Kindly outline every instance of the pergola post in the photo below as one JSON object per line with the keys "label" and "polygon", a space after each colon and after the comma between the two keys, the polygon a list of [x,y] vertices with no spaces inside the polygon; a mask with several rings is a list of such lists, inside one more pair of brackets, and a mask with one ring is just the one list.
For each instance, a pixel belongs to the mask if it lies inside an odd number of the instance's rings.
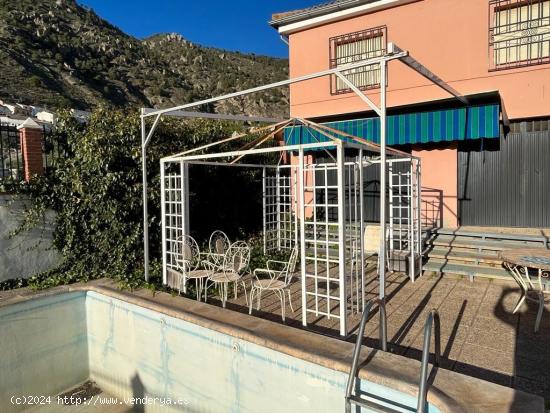
{"label": "pergola post", "polygon": [[265,255],[267,251],[267,232],[266,207],[267,203],[266,182],[267,172],[265,166],[262,169],[262,198],[263,220],[263,251]]}
{"label": "pergola post", "polygon": [[183,235],[185,236],[190,234],[189,213],[189,192],[190,194],[189,185],[189,164],[186,162],[181,162],[180,166],[181,184],[182,189],[181,194],[181,202],[182,214],[183,218],[182,225]]}
{"label": "pergola post", "polygon": [[305,180],[304,173],[305,175],[304,154],[304,148],[299,148],[299,165],[298,169],[299,179],[299,188],[298,192],[299,198],[298,205],[300,212],[300,242],[301,274],[302,308],[302,325],[307,327],[307,308],[305,304],[307,302],[306,291],[306,259],[305,224],[305,198],[304,194],[305,188]]}
{"label": "pergola post", "polygon": [[340,335],[344,336],[347,335],[347,299],[346,266],[346,222],[345,199],[345,161],[344,144],[341,140],[337,145],[337,176],[338,206],[338,247],[339,261],[338,265],[339,273],[339,305],[340,327]]}
{"label": "pergola post", "polygon": [[[188,167],[188,163],[181,160],[180,165],[180,196],[182,219],[182,238],[190,234],[189,221],[189,190]],[[183,289],[184,294],[188,293],[187,292],[187,283],[184,282]]]}
{"label": "pergola post", "polygon": [[360,260],[361,282],[361,311],[364,311],[365,307],[365,262],[364,239],[365,226],[364,225],[364,174],[363,155],[364,157],[363,149],[360,149],[359,152],[359,191],[360,225]]}
{"label": "pergola post", "polygon": [[415,244],[415,239],[416,235],[415,231],[416,223],[416,204],[414,195],[415,191],[414,172],[415,174],[415,164],[413,159],[411,159],[409,167],[409,180],[407,189],[408,193],[409,204],[408,209],[409,213],[408,232],[409,254],[409,277],[414,283],[416,274],[415,261],[416,257]]}
{"label": "pergola post", "polygon": [[[161,202],[161,227],[162,233],[161,237],[162,241],[162,257],[163,263],[162,274],[163,284],[166,285],[167,283],[167,264],[166,259],[167,255],[166,240],[166,209],[163,202]],[[161,201],[165,200],[166,181],[165,172],[166,164],[162,159],[160,162],[160,175],[161,197]],[[146,261],[146,265],[148,268],[148,261]]]}
{"label": "pergola post", "polygon": [[386,80],[387,62],[383,60],[380,64],[380,152],[380,236],[379,259],[379,298],[385,301],[386,251]]}
{"label": "pergola post", "polygon": [[147,202],[148,198],[147,194],[148,192],[147,183],[146,146],[146,138],[145,119],[143,116],[143,111],[142,109],[141,124],[141,141],[142,163],[142,170],[143,212],[143,225],[144,247],[144,276],[147,283],[149,280],[149,244],[148,211],[148,207]]}

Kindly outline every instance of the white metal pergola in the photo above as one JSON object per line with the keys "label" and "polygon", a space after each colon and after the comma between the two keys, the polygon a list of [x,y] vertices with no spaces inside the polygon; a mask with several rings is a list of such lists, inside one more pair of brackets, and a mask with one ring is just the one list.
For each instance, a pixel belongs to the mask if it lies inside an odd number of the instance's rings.
{"label": "white metal pergola", "polygon": [[[335,68],[266,85],[192,103],[160,110],[142,109],[141,118],[142,136],[144,260],[145,279],[149,279],[149,262],[146,149],[162,116],[189,117],[203,117],[254,122],[272,122],[276,120],[271,119],[233,115],[203,114],[184,111],[202,105],[322,77],[334,75],[350,88],[380,119],[380,145],[375,145],[363,139],[340,132],[336,133],[325,126],[316,124],[304,119],[291,120],[316,130],[321,130],[330,138],[328,142],[249,149],[241,151],[196,155],[194,150],[164,158],[161,162],[163,171],[167,163],[180,162],[180,176],[176,180],[183,189],[188,178],[187,168],[190,163],[217,162],[222,159],[233,159],[228,164],[236,164],[235,159],[239,160],[248,155],[266,154],[275,151],[297,151],[299,155],[298,187],[302,189],[297,194],[301,211],[299,215],[299,237],[302,255],[302,275],[306,274],[306,218],[306,202],[304,196],[305,174],[317,171],[308,171],[309,166],[304,161],[304,151],[309,149],[336,148],[336,157],[333,165],[320,167],[326,169],[333,168],[337,176],[338,203],[337,207],[338,255],[338,269],[340,320],[340,334],[347,334],[346,313],[347,292],[346,275],[346,266],[351,260],[346,254],[351,249],[346,247],[346,217],[345,213],[346,175],[346,151],[356,151],[356,159],[353,163],[360,174],[364,167],[364,163],[378,163],[380,168],[380,193],[379,222],[381,233],[378,252],[379,260],[379,298],[385,299],[386,258],[386,248],[388,240],[386,205],[386,193],[388,168],[398,159],[407,159],[410,164],[410,182],[396,185],[411,186],[407,196],[420,196],[420,180],[415,178],[417,166],[413,165],[413,159],[409,154],[386,148],[386,104],[387,66],[390,61],[397,59],[466,104],[466,99],[450,86],[394,44],[388,43],[386,55],[345,65]],[[362,67],[380,65],[380,102],[378,106],[346,77],[346,73]],[[182,224],[184,233],[188,231],[188,217],[182,209]],[[368,151],[375,151],[379,157],[367,159],[363,154]],[[305,305],[307,285],[302,281],[302,299]],[[204,150],[214,147],[217,143],[211,143],[195,150]],[[151,127],[147,131],[146,120],[150,117],[154,119]],[[388,163],[388,152],[397,158]],[[181,201],[185,206],[185,189],[181,196]],[[267,173],[272,167],[261,165]],[[271,128],[280,128],[283,123],[277,123]],[[306,323],[306,308],[304,308],[303,322]],[[420,224],[412,232],[420,233]],[[164,186],[166,176],[162,176],[161,180]],[[410,214],[410,222],[417,219]],[[363,235],[360,239],[362,255]],[[420,239],[418,234],[418,248],[420,248]],[[390,186],[394,185],[391,177]],[[356,196],[356,203],[361,198]],[[264,186],[269,184],[264,180]],[[412,185],[417,185],[415,190]]]}
{"label": "white metal pergola", "polygon": [[[299,249],[301,259],[300,271],[302,308],[302,321],[304,325],[321,316],[339,320],[341,335],[349,334],[349,315],[363,311],[366,305],[366,266],[365,233],[366,226],[365,183],[375,181],[380,161],[380,146],[340,131],[302,119],[291,119],[262,129],[263,134],[239,143],[245,136],[238,135],[161,159],[161,206],[163,273],[163,284],[186,291],[185,274],[180,266],[181,243],[185,236],[190,234],[193,216],[189,204],[189,193],[200,196],[202,185],[190,185],[190,177],[195,168],[209,166],[256,169],[262,171],[262,194],[264,252]],[[387,195],[389,214],[387,238],[389,268],[395,268],[395,264],[404,261],[403,271],[408,271],[413,282],[419,269],[420,247],[420,188],[419,159],[403,152],[388,147],[386,164],[389,178]],[[317,131],[326,139],[311,143],[285,144],[275,139],[277,133],[297,126]],[[294,153],[299,163],[282,164],[283,154]],[[325,152],[329,157],[316,159],[312,156],[306,160],[306,154],[312,150]],[[236,149],[219,149],[230,142],[240,146]],[[238,198],[233,199],[225,197],[222,202],[241,202]],[[209,186],[208,191],[217,190]]]}

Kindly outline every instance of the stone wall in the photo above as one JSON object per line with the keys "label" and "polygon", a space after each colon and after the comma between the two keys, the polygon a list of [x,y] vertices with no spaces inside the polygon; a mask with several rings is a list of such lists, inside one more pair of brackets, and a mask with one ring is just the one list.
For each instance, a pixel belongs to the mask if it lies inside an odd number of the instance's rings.
{"label": "stone wall", "polygon": [[10,235],[18,228],[24,209],[24,201],[16,200],[13,195],[0,194],[0,282],[17,278],[29,278],[36,274],[54,267],[59,261],[60,255],[52,245],[52,239],[54,216],[53,211],[47,214],[45,222],[39,227],[15,236]]}

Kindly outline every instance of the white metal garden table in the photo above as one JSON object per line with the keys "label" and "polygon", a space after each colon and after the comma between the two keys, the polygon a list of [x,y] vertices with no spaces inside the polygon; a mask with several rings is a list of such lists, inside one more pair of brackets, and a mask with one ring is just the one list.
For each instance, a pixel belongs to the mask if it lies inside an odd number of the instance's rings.
{"label": "white metal garden table", "polygon": [[539,304],[535,325],[535,333],[539,330],[541,320],[545,302],[545,294],[550,294],[550,289],[548,288],[550,284],[550,250],[539,248],[526,248],[522,249],[506,250],[501,253],[501,257],[504,265],[510,272],[521,289],[521,296],[513,312],[516,313],[526,299],[538,302]]}

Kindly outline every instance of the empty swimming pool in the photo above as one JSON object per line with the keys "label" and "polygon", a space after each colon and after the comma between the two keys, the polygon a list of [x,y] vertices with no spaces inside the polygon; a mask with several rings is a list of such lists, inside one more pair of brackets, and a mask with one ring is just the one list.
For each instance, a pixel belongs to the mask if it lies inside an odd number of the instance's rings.
{"label": "empty swimming pool", "polygon": [[[152,299],[99,288],[94,291],[83,288],[77,291],[49,293],[42,296],[0,306],[0,347],[2,354],[0,361],[0,398],[3,412],[23,411],[30,406],[12,403],[14,397],[56,395],[85,381],[92,380],[105,392],[121,401],[145,403],[141,411],[154,412],[344,412],[344,396],[347,377],[344,366],[349,366],[350,344],[189,300],[164,294]],[[415,411],[416,399],[412,384],[400,383],[399,378],[373,374],[373,380],[360,379],[360,389],[365,396],[387,401],[405,412]],[[387,354],[403,363],[395,368],[406,376],[408,360],[395,355]],[[452,411],[442,403],[436,407],[430,403],[429,412]],[[188,313],[174,306],[181,301],[190,307]],[[373,370],[387,362],[373,360]]]}

